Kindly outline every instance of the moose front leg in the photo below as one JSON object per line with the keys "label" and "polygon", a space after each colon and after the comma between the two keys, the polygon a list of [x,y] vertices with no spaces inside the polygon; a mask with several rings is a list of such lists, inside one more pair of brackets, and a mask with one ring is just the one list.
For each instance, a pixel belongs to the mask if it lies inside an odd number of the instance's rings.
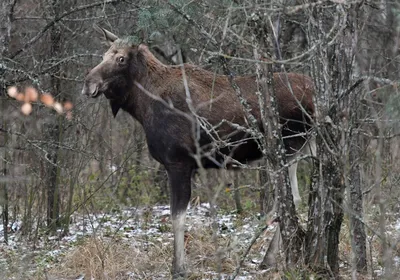
{"label": "moose front leg", "polygon": [[170,202],[171,208],[171,214],[174,237],[174,254],[172,266],[174,279],[186,277],[185,256],[184,239],[185,221],[187,208],[191,194],[191,180],[193,169],[186,165],[176,165],[165,168],[167,169],[170,185],[171,198]]}

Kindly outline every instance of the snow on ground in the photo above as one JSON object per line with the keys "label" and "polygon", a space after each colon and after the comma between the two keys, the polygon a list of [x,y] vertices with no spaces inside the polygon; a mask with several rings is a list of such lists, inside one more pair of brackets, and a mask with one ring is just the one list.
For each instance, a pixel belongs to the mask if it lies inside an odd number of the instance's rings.
{"label": "snow on ground", "polygon": [[[93,213],[89,214],[77,213],[72,216],[72,221],[67,235],[48,236],[39,230],[37,240],[34,244],[26,241],[26,237],[21,237],[23,225],[21,221],[11,222],[8,228],[9,236],[9,243],[4,245],[4,227],[0,224],[0,279],[43,279],[43,277],[35,277],[42,272],[57,269],[57,265],[64,261],[64,257],[88,238],[100,238],[119,241],[130,246],[132,253],[136,253],[139,257],[149,253],[150,249],[156,245],[168,249],[163,251],[169,260],[165,260],[164,267],[153,273],[148,279],[168,279],[173,237],[171,229],[170,212],[169,206],[155,206],[146,208],[129,208],[109,213]],[[244,218],[233,213],[226,213],[216,208],[212,212],[209,204],[205,203],[189,208],[187,215],[186,228],[188,233],[196,238],[212,238],[211,230],[217,228],[216,232],[219,238],[225,241],[227,245],[222,245],[225,255],[236,254],[230,261],[233,266],[226,270],[231,272],[218,273],[209,266],[210,256],[215,258],[216,253],[214,247],[203,257],[203,251],[198,251],[188,257],[193,271],[198,273],[202,268],[201,276],[195,279],[229,279],[238,260],[249,246],[261,223],[259,217],[253,216]],[[266,231],[257,241],[246,260],[237,280],[263,279],[259,275],[265,272],[258,270],[258,265],[261,261],[268,243],[274,232],[276,226],[272,225]],[[400,240],[400,219],[394,221],[387,226],[387,236],[392,240]],[[375,264],[373,271],[379,276],[383,271],[377,259],[378,255],[374,254],[372,258]],[[124,279],[142,279],[138,272],[127,270]],[[87,279],[84,270],[70,279]],[[397,270],[400,266],[400,258],[394,254],[393,263]],[[202,261],[209,262],[205,265],[198,265]],[[200,244],[192,241],[193,247]],[[210,261],[215,263],[217,258]],[[211,212],[217,213],[212,216]],[[345,264],[341,263],[341,268]]]}
{"label": "snow on ground", "polygon": [[[51,269],[68,251],[73,250],[74,246],[86,237],[101,237],[118,238],[118,240],[124,241],[132,247],[142,251],[149,239],[161,242],[166,246],[172,246],[173,235],[171,231],[170,214],[169,206],[155,206],[151,208],[131,208],[112,213],[78,214],[73,214],[68,236],[50,236],[42,235],[34,245],[23,241],[21,234],[22,223],[19,221],[12,224],[9,228],[9,240],[8,245],[4,245],[4,229],[0,224],[0,279],[20,279],[16,275],[34,275],[38,269],[45,270]],[[240,221],[236,214],[219,213],[217,208],[215,218],[211,217],[210,205],[206,203],[188,209],[186,227],[189,233],[198,229],[211,228],[217,224],[219,236],[228,238],[244,251],[250,244],[260,223],[258,217],[250,217]],[[263,255],[265,247],[255,255],[250,257],[247,268],[256,269]],[[238,279],[242,280],[253,279],[251,275],[243,268]],[[217,272],[209,271],[209,279],[218,278]],[[272,234],[275,226],[270,226],[267,231]],[[11,260],[16,261],[19,265],[10,265]],[[222,279],[228,279],[227,275],[222,275]],[[133,272],[131,279],[136,279]],[[161,280],[166,276],[159,275]],[[77,276],[77,279],[84,276]]]}

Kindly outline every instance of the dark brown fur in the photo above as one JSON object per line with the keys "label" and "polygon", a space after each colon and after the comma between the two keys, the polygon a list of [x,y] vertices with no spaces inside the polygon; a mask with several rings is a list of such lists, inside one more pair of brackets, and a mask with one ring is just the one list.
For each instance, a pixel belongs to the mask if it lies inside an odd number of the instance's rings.
{"label": "dark brown fur", "polygon": [[[110,84],[114,91],[103,91],[110,100],[115,115],[120,108],[131,114],[143,125],[148,139],[157,138],[159,143],[149,143],[150,151],[155,158],[165,164],[168,163],[163,151],[168,144],[174,146],[180,153],[184,153],[188,156],[196,152],[192,131],[191,122],[183,116],[176,114],[168,107],[150,96],[134,84],[134,80],[150,93],[173,105],[174,109],[186,113],[190,113],[186,100],[181,67],[164,65],[153,56],[146,46],[141,45],[137,47],[117,49],[112,46],[105,56],[114,56],[118,53],[131,58],[131,64],[122,78],[116,79],[115,85]],[[247,126],[243,108],[227,76],[218,75],[189,64],[185,64],[184,68],[192,101],[197,114],[205,119],[212,125],[218,125],[223,120],[243,126]],[[281,123],[285,124],[282,132],[284,136],[306,131],[309,121],[304,111],[311,117],[314,113],[314,108],[312,100],[313,86],[311,79],[304,75],[292,73],[274,73],[274,82]],[[239,87],[243,96],[248,102],[252,110],[252,114],[258,119],[261,130],[260,111],[256,94],[257,88],[256,78],[252,75],[243,77],[237,77],[233,80]],[[252,160],[262,155],[257,151],[248,150],[247,147],[257,147],[253,142],[244,148],[236,147],[232,157],[240,161]],[[290,139],[285,141],[288,152],[292,153],[300,148],[304,142],[301,137],[296,139]],[[235,132],[233,127],[226,123],[218,127],[218,134],[222,138]],[[104,68],[95,70],[114,73],[113,66],[99,64]],[[209,144],[207,133],[202,133],[201,145]],[[206,167],[219,167],[205,159],[204,163]],[[243,138],[243,133],[236,133],[234,139]],[[221,152],[225,154],[232,152],[227,149]],[[166,140],[163,144],[163,137],[174,138]],[[220,157],[217,152],[216,157]]]}
{"label": "dark brown fur", "polygon": [[[215,137],[215,133],[210,133],[198,128],[188,105],[182,67],[165,65],[155,58],[145,45],[136,46],[125,40],[117,39],[102,29],[103,35],[111,41],[111,47],[104,56],[103,62],[90,71],[85,80],[83,93],[95,97],[103,94],[109,99],[114,116],[121,109],[125,110],[141,123],[145,132],[150,153],[158,161],[165,165],[171,185],[171,211],[174,225],[175,243],[174,272],[181,275],[185,272],[182,254],[182,229],[179,213],[185,213],[190,196],[192,172],[198,167],[192,155],[196,153],[196,141],[200,144],[203,154],[201,161],[205,168],[223,167],[230,164],[227,155],[242,163],[261,158],[261,153],[256,142],[250,139],[235,147],[219,147],[214,152],[211,148],[213,143],[211,135]],[[205,120],[212,126],[217,126],[218,137],[229,142],[250,138],[245,133],[235,130],[228,122],[248,127],[243,107],[228,77],[216,74],[186,63],[183,67],[193,107],[197,115]],[[314,116],[313,93],[313,83],[309,77],[293,73],[276,73],[273,77],[283,137],[307,131],[310,127],[310,116]],[[251,107],[251,113],[256,117],[261,132],[262,128],[257,94],[257,82],[254,76],[234,77],[234,82],[239,86],[241,93]],[[307,139],[303,136],[284,140],[287,153],[293,153],[300,149]],[[222,119],[227,122],[221,124]]]}

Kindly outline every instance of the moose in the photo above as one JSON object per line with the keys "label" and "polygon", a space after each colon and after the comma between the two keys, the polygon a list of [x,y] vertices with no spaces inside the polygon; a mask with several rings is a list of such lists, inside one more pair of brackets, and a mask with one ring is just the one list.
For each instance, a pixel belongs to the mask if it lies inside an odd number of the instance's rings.
{"label": "moose", "polygon": [[[186,64],[171,66],[163,64],[156,58],[145,44],[135,44],[130,36],[119,38],[109,31],[95,25],[96,30],[110,47],[104,55],[102,62],[93,68],[85,77],[82,94],[94,98],[104,95],[109,101],[114,118],[121,109],[127,112],[141,124],[144,130],[149,151],[152,157],[165,166],[170,184],[170,199],[172,227],[174,236],[174,253],[172,267],[172,274],[174,278],[186,277],[184,238],[184,229],[186,213],[191,194],[191,183],[193,174],[200,168],[228,168],[241,163],[245,164],[263,157],[258,143],[245,128],[251,128],[243,106],[235,90],[239,90],[241,95],[246,101],[256,121],[259,131],[264,132],[259,105],[257,80],[256,76],[239,76],[233,77],[218,75],[191,64]],[[310,140],[309,131],[312,127],[315,108],[313,102],[314,86],[310,77],[295,73],[273,73],[273,82],[285,152],[291,158],[309,147]],[[295,162],[288,168],[290,184],[295,204],[300,201],[296,177],[297,163]]]}

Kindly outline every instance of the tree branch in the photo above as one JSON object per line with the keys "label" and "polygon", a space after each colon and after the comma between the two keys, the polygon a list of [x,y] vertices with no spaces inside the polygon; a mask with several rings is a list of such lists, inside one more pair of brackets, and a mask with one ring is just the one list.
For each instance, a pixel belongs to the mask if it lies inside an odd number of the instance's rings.
{"label": "tree branch", "polygon": [[83,5],[69,11],[65,12],[51,21],[41,30],[37,33],[37,35],[32,38],[19,49],[13,53],[10,57],[11,60],[23,52],[29,47],[38,41],[46,32],[48,30],[54,25],[66,17],[74,13],[88,9],[103,5],[121,2],[124,2],[124,0],[105,0],[103,1],[102,1],[86,5]]}

